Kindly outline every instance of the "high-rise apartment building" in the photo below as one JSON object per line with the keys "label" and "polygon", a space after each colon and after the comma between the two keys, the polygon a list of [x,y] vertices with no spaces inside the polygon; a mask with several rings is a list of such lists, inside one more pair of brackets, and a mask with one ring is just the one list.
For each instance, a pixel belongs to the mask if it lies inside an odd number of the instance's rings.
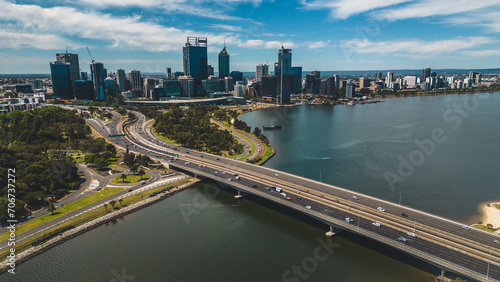
{"label": "high-rise apartment building", "polygon": [[370,82],[371,82],[369,78],[365,77],[360,77],[359,80],[359,87],[362,88],[368,88],[370,86]]}
{"label": "high-rise apartment building", "polygon": [[431,68],[424,68],[422,74],[422,81],[426,81],[426,78],[431,76]]}
{"label": "high-rise apartment building", "polygon": [[224,45],[224,47],[220,52],[218,55],[218,73],[220,78],[224,78],[229,76],[230,70],[230,56],[228,52],[226,47]]}

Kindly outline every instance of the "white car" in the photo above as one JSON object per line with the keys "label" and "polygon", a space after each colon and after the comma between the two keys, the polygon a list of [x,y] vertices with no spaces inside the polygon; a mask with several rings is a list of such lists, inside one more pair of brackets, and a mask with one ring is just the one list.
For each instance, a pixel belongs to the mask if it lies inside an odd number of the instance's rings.
{"label": "white car", "polygon": [[360,199],[356,196],[352,196],[353,199],[358,200]]}
{"label": "white car", "polygon": [[306,206],[307,209],[311,209],[311,206],[307,205],[309,206]]}
{"label": "white car", "polygon": [[385,209],[381,207],[376,208],[380,211],[385,212]]}
{"label": "white car", "polygon": [[348,217],[346,217],[345,220],[347,223],[350,223],[354,221],[354,220]]}
{"label": "white car", "polygon": [[399,237],[398,240],[406,243],[407,241],[407,239],[403,237]]}
{"label": "white car", "polygon": [[417,235],[416,234],[412,232],[409,232],[406,234],[412,237],[417,237]]}
{"label": "white car", "polygon": [[378,222],[373,222],[372,224],[377,227],[380,227],[382,225]]}

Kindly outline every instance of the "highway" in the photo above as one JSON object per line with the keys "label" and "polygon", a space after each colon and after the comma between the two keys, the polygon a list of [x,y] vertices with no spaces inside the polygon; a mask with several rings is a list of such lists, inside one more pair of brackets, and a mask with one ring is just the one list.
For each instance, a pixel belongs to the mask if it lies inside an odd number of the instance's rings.
{"label": "highway", "polygon": [[[446,270],[456,272],[475,279],[496,281],[500,280],[500,245],[493,240],[500,240],[499,236],[474,228],[464,229],[463,224],[430,214],[341,188],[283,172],[209,154],[172,146],[156,138],[152,133],[150,127],[144,126],[144,116],[134,112],[139,117],[136,121],[125,126],[124,131],[129,135],[122,140],[114,140],[118,146],[146,155],[161,161],[166,165],[204,177],[211,178],[244,192],[268,199],[309,215],[330,225],[366,236],[436,265]],[[279,186],[292,199],[287,201],[278,193],[265,187]],[[110,126],[112,135],[121,133],[122,127]],[[406,232],[416,232],[416,238],[409,236]],[[407,239],[406,243],[397,240],[400,236]],[[349,223],[345,221],[346,216],[352,218],[353,222]],[[379,222],[382,226],[376,227],[372,222]],[[235,174],[239,175],[240,180],[235,180]],[[386,211],[379,211],[379,206]],[[116,116],[113,122],[118,122]]]}

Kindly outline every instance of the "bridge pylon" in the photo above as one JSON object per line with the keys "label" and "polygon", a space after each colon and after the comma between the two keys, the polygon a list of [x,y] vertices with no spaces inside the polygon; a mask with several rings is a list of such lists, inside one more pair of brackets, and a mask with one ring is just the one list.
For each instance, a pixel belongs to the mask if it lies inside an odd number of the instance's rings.
{"label": "bridge pylon", "polygon": [[327,233],[326,231],[326,236],[329,237],[333,237],[335,234],[340,232],[342,230],[336,227],[330,226],[330,229]]}
{"label": "bridge pylon", "polygon": [[239,190],[238,191],[238,195],[235,195],[234,197],[235,199],[239,199],[247,195],[246,193]]}

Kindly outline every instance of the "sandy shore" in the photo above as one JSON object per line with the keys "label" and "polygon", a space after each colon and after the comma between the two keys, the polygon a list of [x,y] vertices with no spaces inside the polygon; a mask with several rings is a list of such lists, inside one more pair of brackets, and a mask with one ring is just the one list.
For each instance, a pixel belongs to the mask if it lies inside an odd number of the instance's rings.
{"label": "sandy shore", "polygon": [[493,225],[494,228],[499,228],[500,226],[500,209],[499,209],[495,206],[500,204],[499,200],[495,202],[481,204],[482,220],[481,225],[485,225],[489,224]]}

